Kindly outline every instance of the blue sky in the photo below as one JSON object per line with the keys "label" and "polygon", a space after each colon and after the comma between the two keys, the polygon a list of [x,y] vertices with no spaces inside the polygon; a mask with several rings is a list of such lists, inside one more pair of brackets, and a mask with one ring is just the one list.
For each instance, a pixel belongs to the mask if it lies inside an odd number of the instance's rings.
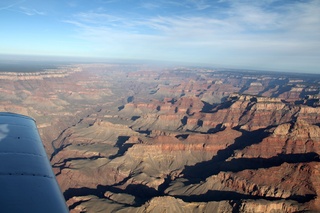
{"label": "blue sky", "polygon": [[94,57],[117,59],[130,59],[186,62],[197,65],[215,65],[225,67],[306,72],[320,72],[320,0],[182,0],[178,1],[170,0],[147,1],[137,0],[1,0],[0,5],[0,54],[11,54]]}

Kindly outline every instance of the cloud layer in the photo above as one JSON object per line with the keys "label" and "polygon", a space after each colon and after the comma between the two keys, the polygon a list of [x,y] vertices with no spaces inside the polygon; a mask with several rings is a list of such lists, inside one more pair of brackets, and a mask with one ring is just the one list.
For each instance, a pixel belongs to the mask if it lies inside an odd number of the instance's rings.
{"label": "cloud layer", "polygon": [[314,72],[320,72],[320,66],[318,62],[320,55],[320,0],[261,0],[257,1],[247,0],[184,0],[180,1],[172,0],[124,0],[70,0],[66,1],[58,0],[20,0],[15,1],[3,0],[0,4],[0,19],[3,23],[1,39],[7,41],[0,45],[0,49],[18,53],[25,51],[40,54],[48,54],[98,57],[128,59],[148,59],[152,60],[189,62],[196,64],[209,64],[227,67]]}
{"label": "cloud layer", "polygon": [[[260,63],[262,68],[283,69],[302,68],[308,63],[314,67],[315,57],[319,56],[320,42],[320,1],[281,1],[271,0],[253,1],[222,0],[211,3],[204,1],[195,1],[189,0],[184,2],[162,1],[158,4],[144,3],[139,6],[145,10],[153,11],[154,13],[143,15],[130,11],[120,14],[111,10],[94,10],[77,13],[64,22],[74,25],[79,38],[98,44],[96,51],[107,55],[124,56],[130,58],[140,58],[184,61],[190,61],[234,66],[238,65],[252,67],[258,67]],[[176,8],[165,15],[164,11],[170,6]],[[292,62],[293,67],[287,67]]]}

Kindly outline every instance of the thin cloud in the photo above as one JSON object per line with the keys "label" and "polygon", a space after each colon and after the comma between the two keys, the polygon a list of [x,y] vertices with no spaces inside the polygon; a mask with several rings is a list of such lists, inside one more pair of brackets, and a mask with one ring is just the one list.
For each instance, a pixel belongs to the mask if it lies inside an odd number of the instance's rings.
{"label": "thin cloud", "polygon": [[198,10],[204,10],[211,7],[211,4],[205,0],[188,0],[180,1],[166,0],[162,0],[157,2],[158,3],[158,7],[160,7],[160,5],[163,7],[171,6],[183,8],[186,8]]}
{"label": "thin cloud", "polygon": [[161,6],[157,3],[151,2],[153,3],[149,2],[143,2],[141,5],[141,7],[149,10],[159,9]]}
{"label": "thin cloud", "polygon": [[204,0],[188,0],[189,3],[198,10],[204,10],[211,7],[211,5]]}
{"label": "thin cloud", "polygon": [[5,10],[15,12],[21,13],[29,16],[38,15],[46,15],[46,13],[38,10],[34,8],[25,7],[23,6],[18,6],[22,4],[27,1],[25,0],[21,0],[23,1],[18,1],[14,3],[10,4],[0,7],[0,11],[3,10]]}
{"label": "thin cloud", "polygon": [[21,7],[20,8],[20,12],[24,14],[29,16],[38,15],[46,15],[46,13],[41,11],[39,11],[33,8]]}
{"label": "thin cloud", "polygon": [[14,3],[8,4],[4,6],[0,6],[0,11],[3,10],[7,10],[15,6],[24,2],[26,1],[24,0],[20,1],[18,1]]}
{"label": "thin cloud", "polygon": [[118,0],[99,0],[100,2],[104,4],[108,4],[120,1]]}
{"label": "thin cloud", "polygon": [[[229,3],[228,7],[221,8],[223,12],[200,15],[202,14],[184,15],[150,16],[142,18],[135,18],[104,13],[87,12],[74,15],[67,23],[74,25],[79,38],[97,43],[101,52],[105,50],[116,50],[120,56],[122,49],[127,55],[136,57],[138,51],[141,57],[165,57],[188,58],[196,61],[209,60],[212,56],[217,60],[233,63],[251,63],[255,60],[262,64],[268,64],[265,60],[277,58],[278,64],[274,64],[273,67],[281,67],[280,63],[287,64],[294,58],[303,58],[305,63],[316,64],[314,55],[319,56],[320,40],[320,1],[297,2],[273,7],[269,5],[275,4],[277,0],[263,0],[253,4],[248,1],[236,1],[226,0],[221,3]],[[201,52],[202,58],[195,56]],[[201,4],[206,5],[206,1]],[[208,9],[212,9],[211,5]]]}
{"label": "thin cloud", "polygon": [[[136,35],[143,34],[145,35],[149,33],[153,35],[156,33],[171,40],[186,40],[189,38],[192,40],[196,39],[203,40],[215,40],[224,37],[224,41],[229,38],[237,37],[237,36],[245,38],[246,34],[249,42],[252,38],[252,36],[264,38],[274,39],[284,36],[290,36],[285,39],[296,38],[301,34],[293,35],[288,35],[294,31],[303,34],[305,29],[312,29],[316,35],[320,32],[313,28],[320,22],[318,18],[313,18],[319,10],[311,6],[301,9],[301,5],[296,5],[296,9],[291,8],[286,11],[282,10],[284,13],[280,14],[273,11],[265,11],[261,8],[248,5],[243,5],[237,8],[232,8],[228,11],[229,16],[222,18],[194,16],[187,17],[183,16],[161,16],[142,19],[130,19],[123,17],[116,16],[108,14],[89,12],[76,14],[74,17],[77,22],[87,25],[83,30],[90,28],[96,28],[96,26],[89,26],[91,23],[101,27],[106,27],[116,31],[113,27],[117,27],[117,33],[121,28],[124,33],[129,31]],[[301,15],[296,15],[298,11]],[[312,15],[310,10],[313,10]],[[296,24],[298,21],[299,25]]]}
{"label": "thin cloud", "polygon": [[100,13],[94,12],[90,11],[92,12],[80,13],[79,13],[74,16],[76,20],[78,20],[84,23],[90,24],[94,24],[103,25],[107,23],[123,21],[124,19],[124,18],[117,16],[112,15],[105,13]]}
{"label": "thin cloud", "polygon": [[67,2],[67,5],[70,7],[74,8],[78,6],[77,2],[75,1],[71,1]]}

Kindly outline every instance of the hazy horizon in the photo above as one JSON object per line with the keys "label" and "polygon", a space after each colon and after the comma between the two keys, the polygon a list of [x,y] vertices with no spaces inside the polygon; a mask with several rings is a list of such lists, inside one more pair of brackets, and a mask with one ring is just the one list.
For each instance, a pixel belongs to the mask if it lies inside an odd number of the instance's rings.
{"label": "hazy horizon", "polygon": [[221,66],[217,65],[203,64],[195,64],[188,62],[181,62],[159,61],[155,60],[121,59],[114,59],[86,57],[73,57],[51,56],[20,55],[8,55],[0,54],[0,72],[39,72],[43,71],[47,69],[56,69],[62,66],[77,64],[104,64],[145,65],[149,67],[153,67],[158,69],[161,68],[165,69],[168,68],[180,67],[193,68],[191,67],[198,68],[210,69],[218,71],[232,71],[245,72],[249,74],[253,72],[256,74],[262,74],[271,73],[280,74],[282,73],[286,75],[289,74],[297,75],[309,74],[320,75],[320,73],[314,72],[304,72],[280,70],[255,69],[243,67]]}

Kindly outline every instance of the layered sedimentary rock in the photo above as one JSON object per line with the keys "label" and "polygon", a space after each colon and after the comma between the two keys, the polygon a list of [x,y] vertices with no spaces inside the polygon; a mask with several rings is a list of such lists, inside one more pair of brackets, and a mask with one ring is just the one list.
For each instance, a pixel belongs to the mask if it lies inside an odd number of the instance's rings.
{"label": "layered sedimentary rock", "polygon": [[36,74],[1,74],[1,110],[29,115],[35,118],[58,180],[71,212],[164,212],[290,212],[320,209],[319,152],[320,135],[319,88],[318,76],[302,76],[279,73],[264,73],[196,68],[176,68],[151,70],[147,66],[119,64],[88,64],[69,67],[69,71],[64,68],[55,72]]}
{"label": "layered sedimentary rock", "polygon": [[[147,105],[135,104],[127,104],[124,109],[126,113],[129,107],[133,115],[140,116],[142,111],[147,113],[140,117],[135,120],[133,127],[137,129],[176,129],[180,128],[186,130],[192,130],[204,132],[216,131],[223,127],[239,127],[245,130],[251,131],[292,121],[298,119],[307,121],[313,123],[319,122],[319,108],[306,105],[300,105],[284,102],[279,98],[258,97],[246,95],[230,95],[226,101],[209,110],[205,108],[207,106],[196,97],[188,98],[184,97],[180,100],[163,102],[162,108],[159,102],[153,103]],[[171,122],[171,128],[164,125],[168,125],[168,118]],[[138,106],[142,106],[140,110]]]}

